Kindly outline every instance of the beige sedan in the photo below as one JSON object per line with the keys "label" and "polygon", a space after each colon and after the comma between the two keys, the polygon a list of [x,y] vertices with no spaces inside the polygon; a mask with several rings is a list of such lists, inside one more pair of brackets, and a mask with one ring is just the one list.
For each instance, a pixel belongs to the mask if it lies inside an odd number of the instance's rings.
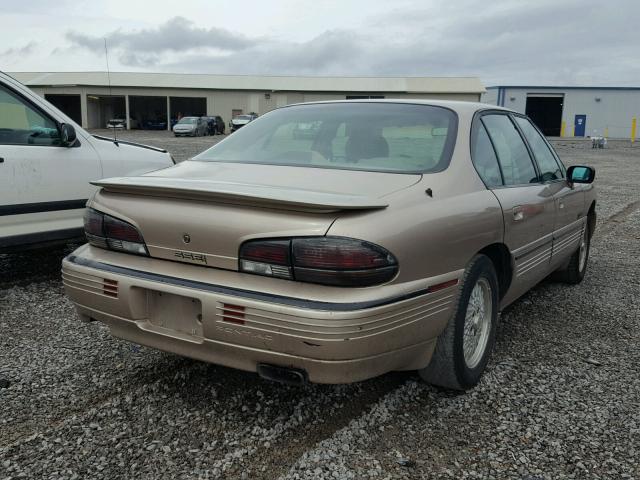
{"label": "beige sedan", "polygon": [[[553,272],[567,283],[580,283],[585,273],[595,220],[594,170],[580,165],[566,169],[550,145],[526,116],[508,110],[472,102],[392,101],[344,101],[293,105],[270,112],[188,162],[137,177],[107,179],[94,183],[101,188],[89,202],[84,227],[89,242],[63,260],[64,285],[82,320],[105,322],[116,337],[193,358],[259,373],[263,377],[290,383],[342,383],[358,381],[396,370],[417,370],[426,381],[446,388],[467,389],[478,383],[494,344],[499,312]],[[315,126],[310,135],[297,135],[302,124]]]}

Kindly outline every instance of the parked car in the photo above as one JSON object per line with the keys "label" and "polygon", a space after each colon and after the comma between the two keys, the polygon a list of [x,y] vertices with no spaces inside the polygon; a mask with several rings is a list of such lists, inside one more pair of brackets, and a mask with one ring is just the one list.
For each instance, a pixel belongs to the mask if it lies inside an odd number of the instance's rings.
{"label": "parked car", "polygon": [[225,125],[223,119],[219,116],[205,116],[207,123],[207,135],[224,134],[225,130]]}
{"label": "parked car", "polygon": [[183,117],[174,125],[173,130],[175,136],[203,136],[207,134],[207,123],[204,117],[197,117],[192,116],[188,117]]}
{"label": "parked car", "polygon": [[166,130],[167,128],[167,122],[164,120],[158,119],[154,119],[156,120],[145,120],[143,123],[143,129],[148,130]]}
{"label": "parked car", "polygon": [[111,129],[126,129],[126,119],[122,118],[114,118],[107,121],[106,128]]}
{"label": "parked car", "polygon": [[252,114],[241,115],[237,115],[231,120],[229,124],[230,128],[230,132],[232,133],[259,117],[257,114],[251,113]]}
{"label": "parked car", "polygon": [[[106,125],[106,129],[126,129],[127,125],[126,124],[126,120],[123,118],[113,118],[108,121]],[[131,129],[137,129],[139,126],[137,119],[131,118],[129,120],[129,125]],[[166,129],[166,123],[165,126]]]}
{"label": "parked car", "polygon": [[0,73],[0,251],[5,252],[29,248],[46,244],[65,242],[71,239],[83,238],[82,217],[87,200],[97,188],[88,183],[101,177],[136,175],[175,164],[170,155],[163,149],[91,135],[52,105],[6,74]]}
{"label": "parked car", "polygon": [[[594,169],[578,165],[566,169],[549,143],[526,116],[495,106],[454,101],[385,100],[362,102],[346,101],[293,105],[272,111],[198,156],[174,167],[136,177],[106,179],[93,183],[101,188],[88,205],[85,226],[88,242],[63,261],[64,284],[82,319],[105,322],[116,337],[194,358],[259,373],[264,377],[287,382],[345,383],[362,380],[394,370],[417,370],[427,382],[453,389],[468,389],[478,382],[493,348],[499,312],[553,272],[568,283],[579,283],[585,275],[595,220]],[[293,137],[297,125],[319,123],[314,142]]]}

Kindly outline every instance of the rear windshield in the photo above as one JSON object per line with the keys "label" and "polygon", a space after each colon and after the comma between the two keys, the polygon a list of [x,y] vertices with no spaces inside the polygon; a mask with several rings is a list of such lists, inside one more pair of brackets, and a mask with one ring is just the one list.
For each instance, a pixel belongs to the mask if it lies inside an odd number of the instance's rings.
{"label": "rear windshield", "polygon": [[197,118],[193,117],[184,117],[177,123],[182,124],[193,124],[197,123]]}
{"label": "rear windshield", "polygon": [[226,139],[197,156],[192,160],[318,167],[357,170],[408,173],[428,173],[442,170],[448,166],[455,139],[458,118],[451,110],[436,106],[394,103],[381,103],[345,102],[336,103],[299,105],[275,110],[255,120]]}

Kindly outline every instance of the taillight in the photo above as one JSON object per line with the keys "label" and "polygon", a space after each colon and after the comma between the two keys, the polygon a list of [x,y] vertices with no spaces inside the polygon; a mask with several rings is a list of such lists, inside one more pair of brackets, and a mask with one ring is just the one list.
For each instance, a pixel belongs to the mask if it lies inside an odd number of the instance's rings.
{"label": "taillight", "polygon": [[382,284],[392,279],[398,271],[397,261],[391,253],[378,245],[355,239],[339,237],[309,237],[284,240],[259,240],[246,242],[241,247],[239,255],[240,271],[256,274],[325,285],[361,287]]}
{"label": "taillight", "polygon": [[290,241],[287,240],[283,241],[261,241],[247,242],[241,247],[240,258],[240,270],[244,272],[289,279],[292,279],[292,271],[290,263]]}
{"label": "taillight", "polygon": [[347,238],[325,237],[297,239],[293,240],[293,253],[297,267],[328,269],[367,269],[387,266],[396,262],[391,254],[379,246],[366,242]]}
{"label": "taillight", "polygon": [[110,239],[121,240],[129,242],[143,243],[142,237],[136,228],[130,224],[107,215],[104,215],[104,228],[105,236]]}
{"label": "taillight", "polygon": [[85,232],[88,242],[97,247],[141,255],[148,255],[147,249],[141,234],[133,225],[98,211],[91,209],[87,209],[84,216],[84,224]]}

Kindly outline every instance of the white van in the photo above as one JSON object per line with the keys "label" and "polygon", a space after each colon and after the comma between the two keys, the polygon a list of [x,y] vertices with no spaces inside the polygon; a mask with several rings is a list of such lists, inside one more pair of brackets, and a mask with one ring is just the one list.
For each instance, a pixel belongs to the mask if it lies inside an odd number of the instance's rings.
{"label": "white van", "polygon": [[86,201],[96,188],[88,183],[99,178],[139,174],[173,165],[174,161],[166,150],[89,134],[59,110],[8,75],[0,73],[0,252],[7,252],[83,238],[82,218]]}

